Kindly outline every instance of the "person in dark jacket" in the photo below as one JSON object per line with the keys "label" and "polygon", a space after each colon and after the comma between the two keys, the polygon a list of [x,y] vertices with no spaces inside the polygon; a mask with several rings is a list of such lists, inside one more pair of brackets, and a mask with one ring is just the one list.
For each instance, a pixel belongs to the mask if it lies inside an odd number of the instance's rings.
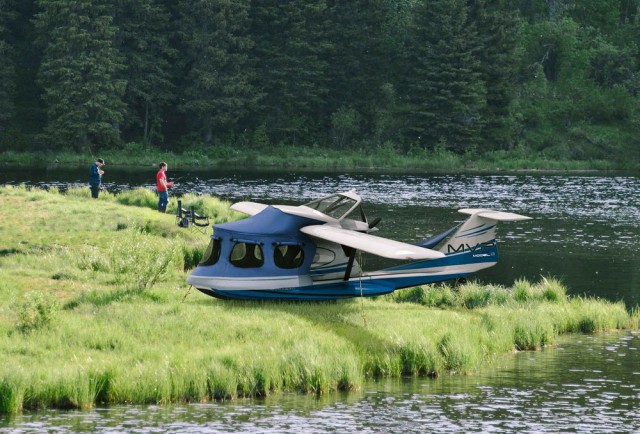
{"label": "person in dark jacket", "polygon": [[101,178],[104,172],[101,168],[104,164],[104,159],[98,158],[95,163],[91,166],[90,171],[90,177],[89,181],[91,192],[91,196],[96,199],[98,198],[101,185]]}

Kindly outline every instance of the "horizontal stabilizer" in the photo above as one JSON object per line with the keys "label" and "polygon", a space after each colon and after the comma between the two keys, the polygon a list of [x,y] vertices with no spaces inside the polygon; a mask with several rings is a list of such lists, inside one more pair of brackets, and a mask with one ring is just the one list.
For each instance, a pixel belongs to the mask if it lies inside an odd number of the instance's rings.
{"label": "horizontal stabilizer", "polygon": [[405,260],[432,259],[441,258],[445,256],[443,253],[409,244],[354,231],[326,225],[313,225],[302,227],[300,230],[304,233],[311,236],[346,246],[390,259]]}
{"label": "horizontal stabilizer", "polygon": [[517,221],[528,220],[532,218],[530,217],[521,215],[513,213],[490,210],[491,209],[460,209],[459,212],[464,214],[475,215],[485,218],[497,221]]}

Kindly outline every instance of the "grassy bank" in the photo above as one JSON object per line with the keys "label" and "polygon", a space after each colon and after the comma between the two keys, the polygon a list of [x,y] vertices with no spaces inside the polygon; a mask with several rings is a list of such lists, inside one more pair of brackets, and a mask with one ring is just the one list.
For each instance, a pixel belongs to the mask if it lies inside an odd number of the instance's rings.
{"label": "grassy bank", "polygon": [[[359,388],[365,377],[470,373],[491,362],[498,355],[517,350],[533,350],[552,343],[560,333],[589,332],[640,327],[640,312],[628,312],[623,304],[568,296],[563,285],[551,278],[535,283],[518,280],[511,289],[470,284],[455,289],[445,286],[429,286],[399,291],[383,298],[327,303],[230,302],[216,300],[194,291],[187,293],[186,271],[196,264],[207,242],[207,236],[176,227],[173,216],[155,212],[155,196],[144,189],[90,199],[86,188],[61,193],[10,187],[0,187],[0,349],[0,413],[14,414],[24,409],[57,408],[89,408],[98,404],[195,402],[265,395],[282,391],[318,393]],[[238,218],[225,203],[211,197],[184,196],[183,201],[219,222]]]}
{"label": "grassy bank", "polygon": [[[390,144],[375,147],[338,149],[315,147],[276,146],[265,148],[242,147],[219,145],[205,149],[187,150],[179,153],[162,151],[155,148],[145,148],[137,144],[128,144],[121,149],[100,151],[99,156],[107,161],[110,166],[155,166],[161,161],[171,162],[172,168],[199,168],[230,166],[241,167],[272,167],[331,170],[364,169],[451,171],[490,171],[545,170],[549,171],[608,170],[639,170],[640,166],[637,161],[575,160],[560,159],[555,156],[520,148],[509,151],[498,151],[481,154],[473,152],[461,155],[444,150],[429,151],[417,148],[406,150],[397,148]],[[0,164],[33,166],[57,164],[71,166],[85,165],[97,158],[88,151],[84,153],[68,151],[28,153],[5,151],[0,154]]]}

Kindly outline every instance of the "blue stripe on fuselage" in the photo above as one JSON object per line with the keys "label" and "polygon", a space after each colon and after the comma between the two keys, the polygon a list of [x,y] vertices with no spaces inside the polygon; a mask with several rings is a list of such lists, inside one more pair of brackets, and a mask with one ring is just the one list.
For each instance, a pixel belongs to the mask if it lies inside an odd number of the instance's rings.
{"label": "blue stripe on fuselage", "polygon": [[498,251],[495,242],[492,247],[478,246],[477,250],[465,250],[462,252],[455,252],[447,254],[444,258],[420,261],[387,268],[380,271],[393,270],[410,270],[428,268],[438,268],[447,266],[479,263],[498,262]]}

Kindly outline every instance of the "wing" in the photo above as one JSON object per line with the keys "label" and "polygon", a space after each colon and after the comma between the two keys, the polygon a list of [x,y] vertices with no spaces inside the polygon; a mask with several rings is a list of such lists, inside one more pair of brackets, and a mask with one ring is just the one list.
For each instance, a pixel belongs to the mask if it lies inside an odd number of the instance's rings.
{"label": "wing", "polygon": [[232,210],[246,214],[251,215],[251,216],[257,214],[269,206],[269,205],[252,202],[238,202],[230,206]]}
{"label": "wing", "polygon": [[409,244],[379,237],[363,233],[326,225],[312,225],[303,227],[300,230],[304,233],[311,236],[333,242],[387,258],[403,260],[432,259],[441,258],[445,256],[443,253]]}
{"label": "wing", "polygon": [[[337,220],[316,210],[303,206],[277,205],[273,205],[273,207],[278,209],[283,212],[289,214],[308,218],[325,222],[334,222]],[[269,206],[269,205],[252,202],[238,202],[231,205],[230,209],[252,216],[259,213]]]}

